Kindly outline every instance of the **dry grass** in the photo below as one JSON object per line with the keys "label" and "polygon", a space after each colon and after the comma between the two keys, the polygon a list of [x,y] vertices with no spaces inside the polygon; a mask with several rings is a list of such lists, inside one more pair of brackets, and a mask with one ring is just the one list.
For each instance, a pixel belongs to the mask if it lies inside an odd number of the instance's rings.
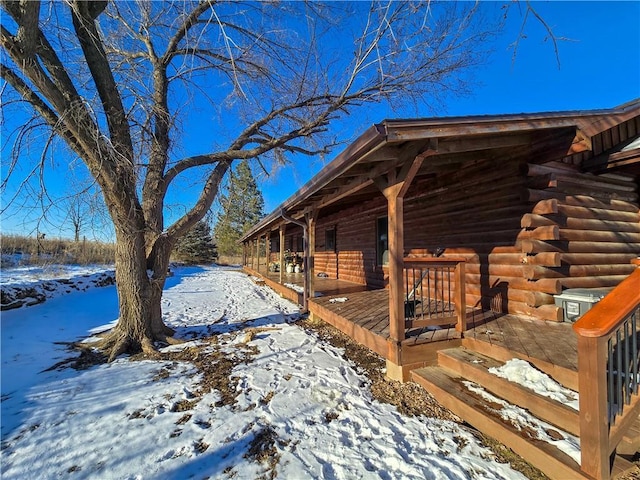
{"label": "dry grass", "polygon": [[[79,242],[63,239],[38,239],[34,237],[15,235],[0,235],[1,254],[18,258],[19,264],[43,265],[52,264],[78,264],[82,265],[93,264],[113,264],[115,257],[115,244],[84,240]],[[12,261],[3,259],[4,264]]]}

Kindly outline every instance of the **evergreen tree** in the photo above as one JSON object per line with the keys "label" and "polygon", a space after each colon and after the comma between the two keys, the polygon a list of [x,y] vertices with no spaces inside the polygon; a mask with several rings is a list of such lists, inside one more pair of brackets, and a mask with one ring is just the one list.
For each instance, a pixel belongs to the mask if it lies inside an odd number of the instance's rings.
{"label": "evergreen tree", "polygon": [[175,248],[174,257],[178,260],[192,264],[202,264],[211,263],[217,260],[217,254],[216,247],[213,243],[209,224],[204,221],[199,221],[179,240]]}
{"label": "evergreen tree", "polygon": [[222,209],[218,214],[217,222],[214,228],[214,237],[216,241],[219,255],[234,256],[241,254],[241,245],[237,243],[244,233],[263,217],[264,200],[249,166],[248,162],[245,160],[239,163],[235,171],[230,171],[229,183],[226,191],[220,194],[220,200]]}

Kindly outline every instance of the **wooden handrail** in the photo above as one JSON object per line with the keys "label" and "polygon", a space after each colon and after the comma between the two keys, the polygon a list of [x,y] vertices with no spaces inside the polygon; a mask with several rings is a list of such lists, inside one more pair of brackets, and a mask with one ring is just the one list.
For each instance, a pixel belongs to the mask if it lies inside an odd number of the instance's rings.
{"label": "wooden handrail", "polygon": [[573,325],[573,329],[579,336],[592,338],[596,338],[606,336],[614,330],[622,319],[626,317],[640,305],[640,268],[638,268],[609,294],[601,300],[575,323]]}
{"label": "wooden handrail", "polygon": [[449,266],[454,265],[458,263],[466,262],[466,258],[440,257],[404,257],[403,262],[405,267],[409,267],[413,264],[416,266],[423,266],[427,264],[430,266]]}
{"label": "wooden handrail", "polygon": [[[456,287],[452,298],[448,299],[454,305],[455,317],[457,318],[456,325],[456,330],[463,332],[466,330],[466,300],[465,269],[466,259],[461,257],[403,257],[403,270],[408,269],[414,269],[449,268],[453,273],[453,282]],[[408,295],[408,292],[403,293]]]}
{"label": "wooden handrail", "polygon": [[[637,269],[601,300],[573,325],[574,330],[578,336],[578,375],[580,406],[581,470],[596,479],[610,479],[610,454],[614,450],[621,435],[637,417],[640,406],[637,397],[636,367],[632,367],[633,377],[632,384],[623,383],[620,376],[628,372],[630,358],[633,366],[637,360],[638,351],[630,351],[628,322],[631,322],[633,348],[636,348],[635,335],[636,311],[640,306],[640,268]],[[618,409],[617,413],[613,408],[614,404]],[[623,356],[622,349],[626,351]]]}

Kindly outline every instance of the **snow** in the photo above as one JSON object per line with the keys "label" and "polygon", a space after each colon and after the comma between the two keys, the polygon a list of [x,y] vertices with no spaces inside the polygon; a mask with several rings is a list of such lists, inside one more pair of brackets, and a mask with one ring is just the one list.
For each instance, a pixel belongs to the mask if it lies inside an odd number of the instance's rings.
{"label": "snow", "polygon": [[290,283],[284,283],[283,285],[288,288],[297,292],[298,293],[304,293],[304,287],[296,284]]}
{"label": "snow", "polygon": [[[535,434],[535,438],[542,441],[553,445],[571,457],[578,465],[581,463],[580,442],[578,438],[551,425],[533,416],[525,410],[509,403],[493,395],[477,385],[471,382],[465,381],[464,384],[469,390],[481,396],[493,404],[500,405],[500,409],[495,410],[503,419],[513,424],[520,430],[526,430],[531,434]],[[553,431],[555,435],[549,435]]]}
{"label": "snow", "polygon": [[349,300],[348,299],[347,297],[336,297],[329,300],[330,303],[343,303]]}
{"label": "snow", "polygon": [[87,265],[59,264],[29,265],[7,268],[5,260],[3,255],[3,267],[0,276],[0,286],[10,286],[31,285],[35,283],[40,283],[44,280],[70,279],[70,280],[85,276],[89,276],[106,272],[113,272],[113,266],[103,265]]}
{"label": "snow", "polygon": [[535,391],[541,395],[551,398],[572,408],[579,411],[579,394],[573,390],[567,389],[547,375],[533,367],[530,363],[520,359],[511,359],[502,366],[498,368],[490,368],[489,372],[525,387]]}
{"label": "snow", "polygon": [[[164,349],[173,352],[206,344],[206,336],[217,335],[217,342],[209,345],[230,357],[251,348],[255,355],[233,367],[237,396],[235,404],[220,404],[221,392],[214,390],[204,394],[190,411],[177,411],[176,404],[193,399],[203,377],[192,363],[183,361],[133,361],[123,356],[110,364],[94,366],[85,370],[46,369],[72,355],[62,343],[85,338],[114,324],[118,314],[115,286],[92,288],[50,298],[42,304],[3,312],[1,320],[2,402],[2,448],[0,458],[3,479],[43,478],[152,479],[215,478],[254,479],[262,476],[286,479],[412,479],[525,478],[506,464],[498,463],[465,427],[449,421],[401,415],[394,406],[375,401],[367,387],[368,379],[343,357],[341,349],[329,345],[291,322],[298,317],[298,308],[239,271],[214,267],[180,267],[168,281],[163,299],[164,320],[188,343]],[[271,438],[273,466],[258,462],[250,454],[257,438]]]}

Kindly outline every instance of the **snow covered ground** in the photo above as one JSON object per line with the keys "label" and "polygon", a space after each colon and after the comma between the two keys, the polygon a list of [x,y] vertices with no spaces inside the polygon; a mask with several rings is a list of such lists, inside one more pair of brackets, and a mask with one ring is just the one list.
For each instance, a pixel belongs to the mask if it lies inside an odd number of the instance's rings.
{"label": "snow covered ground", "polygon": [[[83,370],[47,368],[74,355],[63,343],[75,341],[113,324],[118,314],[115,287],[109,286],[55,296],[42,304],[1,313],[2,404],[2,446],[0,457],[3,479],[39,478],[156,479],[214,478],[351,479],[462,479],[525,478],[507,465],[494,462],[492,452],[481,445],[470,432],[454,422],[401,415],[393,406],[376,401],[366,387],[368,379],[342,356],[342,350],[323,342],[291,322],[297,318],[297,307],[254,282],[242,272],[215,267],[179,269],[168,281],[163,301],[164,321],[190,342],[165,349],[165,356],[181,355],[182,360],[132,360],[125,357]],[[215,370],[230,368],[229,392],[221,386],[202,390],[207,374],[195,367],[203,360]],[[193,354],[193,362],[183,360]]]}

